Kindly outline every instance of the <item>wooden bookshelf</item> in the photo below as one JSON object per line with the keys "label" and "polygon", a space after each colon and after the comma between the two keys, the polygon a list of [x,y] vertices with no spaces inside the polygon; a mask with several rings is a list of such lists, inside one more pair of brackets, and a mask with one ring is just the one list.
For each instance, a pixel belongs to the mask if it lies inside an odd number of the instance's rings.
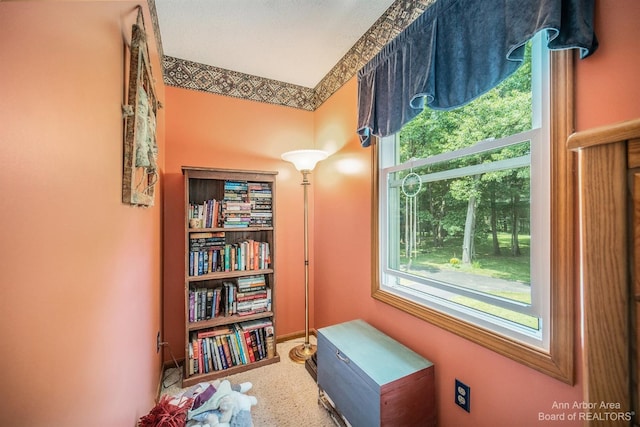
{"label": "wooden bookshelf", "polygon": [[185,189],[184,216],[185,260],[184,290],[185,312],[185,357],[183,387],[226,376],[278,362],[280,358],[276,350],[275,287],[275,180],[277,172],[186,167],[182,167]]}

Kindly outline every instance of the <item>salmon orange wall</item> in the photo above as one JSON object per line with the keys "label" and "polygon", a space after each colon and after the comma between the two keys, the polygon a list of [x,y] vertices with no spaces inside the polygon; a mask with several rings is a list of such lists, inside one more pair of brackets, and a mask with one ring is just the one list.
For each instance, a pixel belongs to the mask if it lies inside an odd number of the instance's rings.
{"label": "salmon orange wall", "polygon": [[[371,204],[370,149],[360,148],[356,135],[356,81],[354,77],[315,112],[315,144],[333,153],[330,158],[319,164],[316,175],[315,196],[315,328],[358,318],[362,318],[435,363],[440,425],[447,427],[462,426],[543,426],[538,419],[540,413],[553,413],[553,402],[581,402],[583,398],[581,371],[578,366],[575,386],[567,385],[375,300],[370,297],[371,279]],[[591,57],[577,63],[577,125],[581,129],[640,117],[640,80],[637,72],[640,67],[640,3],[634,0],[602,0],[597,3],[596,26],[601,48]],[[467,413],[453,403],[455,377],[472,386],[471,412]],[[576,365],[581,360],[580,323],[576,318]],[[566,422],[561,425],[582,425],[578,422]]]}
{"label": "salmon orange wall", "polygon": [[[121,203],[123,132],[121,106],[123,102],[124,62],[123,34],[129,37],[135,17],[134,2],[0,2],[0,225],[0,369],[2,380],[0,403],[0,426],[131,426],[154,405],[162,361],[155,348],[156,334],[161,325],[160,296],[161,286],[161,190],[155,207],[143,209]],[[161,110],[158,123],[159,161],[163,163],[163,114]],[[155,71],[160,63],[155,54]]]}
{"label": "salmon orange wall", "polygon": [[[335,152],[332,156],[319,165],[315,195],[316,208],[315,215],[315,328],[322,327],[360,317],[433,362],[436,368],[436,386],[438,398],[439,425],[446,426],[472,425],[477,426],[539,425],[538,412],[550,411],[554,400],[565,402],[581,401],[581,388],[569,386],[468,341],[371,298],[371,150],[360,147],[354,131],[356,127],[356,79],[352,79],[321,107],[316,112],[316,145]],[[466,413],[453,403],[455,377],[472,386],[472,413]]]}
{"label": "salmon orange wall", "polygon": [[600,44],[595,54],[578,64],[576,72],[576,130],[579,131],[633,119],[640,117],[640,48],[640,3],[636,0],[600,0],[596,2],[596,29]]}
{"label": "salmon orange wall", "polygon": [[[313,147],[313,112],[171,87],[166,87],[167,136],[166,141],[167,151],[165,177],[165,289],[164,293],[165,337],[178,357],[184,357],[184,183],[181,166],[192,166],[233,169],[277,171],[275,208],[276,216],[275,252],[276,272],[275,276],[276,288],[274,297],[276,314],[276,332],[279,337],[304,330],[303,190],[301,186],[302,177],[291,164],[281,160],[280,155],[285,151]],[[311,213],[313,208],[313,191],[310,196]],[[313,218],[311,214],[309,227],[313,227]]]}

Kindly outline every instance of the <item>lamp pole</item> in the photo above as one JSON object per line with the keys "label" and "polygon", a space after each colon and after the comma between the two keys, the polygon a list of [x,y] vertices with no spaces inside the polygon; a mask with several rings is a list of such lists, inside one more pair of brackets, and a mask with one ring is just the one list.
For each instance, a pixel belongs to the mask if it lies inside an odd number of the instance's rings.
{"label": "lamp pole", "polygon": [[302,174],[302,182],[304,197],[304,256],[304,281],[305,303],[305,339],[303,344],[294,347],[290,350],[289,355],[290,359],[297,363],[303,363],[310,358],[316,353],[317,346],[310,343],[309,336],[309,274],[308,209],[308,188],[310,184],[308,177],[317,162],[327,158],[327,153],[320,150],[296,150],[282,155],[282,159],[292,162]]}
{"label": "lamp pole", "polygon": [[315,345],[310,344],[309,335],[309,260],[308,237],[308,187],[310,184],[308,177],[310,170],[302,170],[303,179],[302,184],[304,191],[304,275],[305,297],[305,339],[304,344],[293,347],[289,354],[291,360],[298,363],[302,363],[313,355],[317,349]]}

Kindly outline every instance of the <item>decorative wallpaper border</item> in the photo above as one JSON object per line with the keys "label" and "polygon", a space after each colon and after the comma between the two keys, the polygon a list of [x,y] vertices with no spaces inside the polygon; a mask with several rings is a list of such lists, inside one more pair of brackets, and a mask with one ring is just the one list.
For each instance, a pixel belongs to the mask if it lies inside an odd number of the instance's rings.
{"label": "decorative wallpaper border", "polygon": [[312,111],[316,108],[315,93],[313,89],[224,69],[164,55],[163,60],[163,71],[165,84],[182,88],[208,92],[256,101],[287,106]]}
{"label": "decorative wallpaper border", "polygon": [[159,45],[158,50],[162,55],[163,80],[166,85],[218,94],[312,111],[316,109],[349,80],[374,56],[390,41],[437,0],[396,0],[314,88],[309,88],[224,69],[163,55],[158,21],[155,6],[155,0],[148,0],[153,19],[153,24]]}

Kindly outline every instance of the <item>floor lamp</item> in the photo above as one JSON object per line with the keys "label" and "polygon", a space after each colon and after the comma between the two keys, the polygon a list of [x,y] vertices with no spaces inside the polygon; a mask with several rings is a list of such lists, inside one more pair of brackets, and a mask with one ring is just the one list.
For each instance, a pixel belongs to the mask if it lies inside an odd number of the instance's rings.
{"label": "floor lamp", "polygon": [[304,344],[298,345],[291,349],[289,356],[292,361],[299,363],[303,363],[312,356],[316,351],[316,346],[309,343],[309,267],[308,244],[308,187],[310,183],[308,180],[308,176],[318,162],[327,158],[328,154],[324,151],[312,149],[290,151],[282,154],[282,159],[293,163],[297,170],[301,172],[303,177],[302,184],[304,191],[304,269],[305,279],[304,283],[305,289],[305,339]]}

